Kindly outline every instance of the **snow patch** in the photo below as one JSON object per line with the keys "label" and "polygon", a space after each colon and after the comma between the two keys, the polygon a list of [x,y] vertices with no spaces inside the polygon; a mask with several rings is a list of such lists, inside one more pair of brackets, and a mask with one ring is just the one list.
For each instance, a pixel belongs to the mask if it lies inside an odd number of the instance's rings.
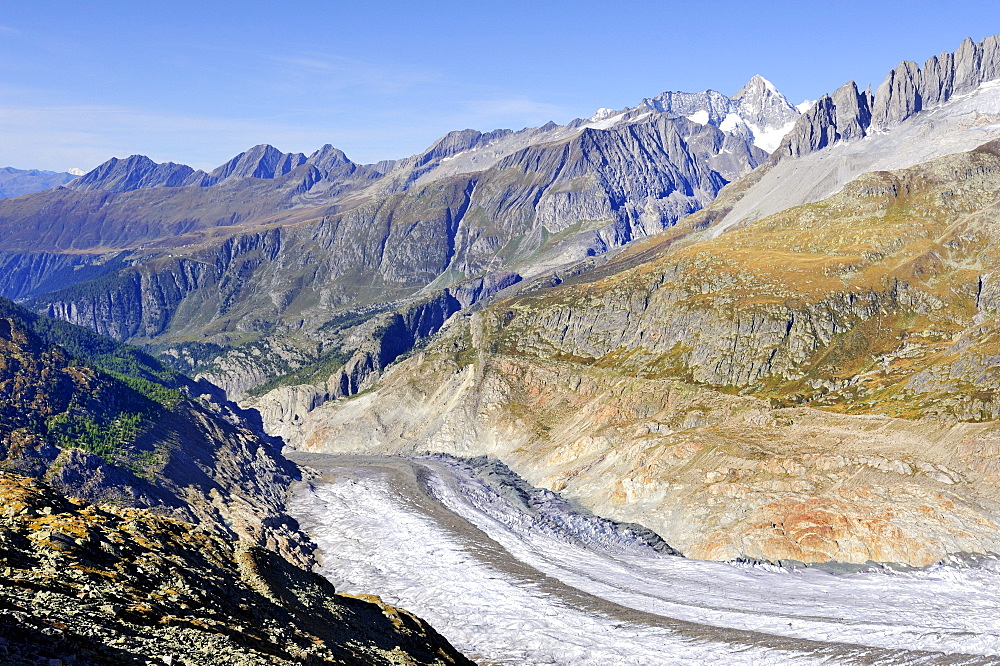
{"label": "snow patch", "polygon": [[709,114],[707,110],[700,110],[686,117],[687,119],[695,123],[702,125],[706,125],[709,121]]}
{"label": "snow patch", "polygon": [[754,136],[754,145],[771,154],[780,144],[782,139],[795,125],[795,121],[791,121],[783,126],[776,128],[759,128],[751,124],[747,124]]}
{"label": "snow patch", "polygon": [[805,113],[814,106],[817,100],[808,100],[808,99],[794,106],[799,111],[800,115]]}
{"label": "snow patch", "polygon": [[616,113],[616,114],[604,117],[604,118],[598,121],[591,120],[582,126],[583,128],[602,129],[607,129],[615,125],[622,120],[625,114],[623,113]]}
{"label": "snow patch", "polygon": [[731,133],[740,127],[746,125],[746,124],[742,117],[735,113],[728,113],[721,123],[719,125],[719,129],[724,132]]}
{"label": "snow patch", "polygon": [[603,120],[615,114],[615,110],[607,108],[599,108],[593,115],[589,120],[594,122]]}

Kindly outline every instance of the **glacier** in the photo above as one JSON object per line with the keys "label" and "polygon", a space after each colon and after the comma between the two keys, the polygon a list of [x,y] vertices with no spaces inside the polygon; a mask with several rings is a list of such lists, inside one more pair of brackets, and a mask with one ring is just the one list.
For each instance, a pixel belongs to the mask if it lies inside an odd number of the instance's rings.
{"label": "glacier", "polygon": [[864,663],[996,663],[1000,657],[1000,562],[989,558],[966,567],[938,566],[926,570],[898,571],[877,568],[850,573],[757,564],[696,561],[673,555],[630,530],[576,510],[553,494],[535,497],[484,474],[465,461],[438,457],[404,458],[294,454],[298,461],[318,470],[314,478],[297,486],[288,508],[320,547],[321,572],[343,593],[372,592],[425,618],[470,658],[496,664],[692,664],[718,660],[727,664]]}

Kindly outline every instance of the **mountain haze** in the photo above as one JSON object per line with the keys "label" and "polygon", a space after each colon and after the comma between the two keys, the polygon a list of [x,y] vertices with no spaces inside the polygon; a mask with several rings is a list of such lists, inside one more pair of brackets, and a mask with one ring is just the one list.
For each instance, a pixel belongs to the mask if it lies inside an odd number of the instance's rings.
{"label": "mountain haze", "polygon": [[63,185],[74,179],[78,176],[67,172],[56,172],[33,169],[27,170],[16,169],[11,167],[2,167],[0,171],[0,198],[13,198]]}

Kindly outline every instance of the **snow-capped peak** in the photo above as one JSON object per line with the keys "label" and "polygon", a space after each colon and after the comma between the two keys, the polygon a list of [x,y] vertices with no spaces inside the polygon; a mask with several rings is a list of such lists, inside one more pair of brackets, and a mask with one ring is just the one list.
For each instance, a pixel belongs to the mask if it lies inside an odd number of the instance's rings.
{"label": "snow-capped peak", "polygon": [[599,108],[593,115],[589,120],[592,122],[595,122],[603,120],[615,114],[616,112],[615,110],[607,108]]}
{"label": "snow-capped peak", "polygon": [[802,113],[770,81],[760,75],[754,75],[738,92],[730,97],[713,90],[698,93],[668,92],[643,100],[639,106],[618,111],[606,108],[598,109],[592,117],[575,126],[605,130],[622,122],[634,122],[650,114],[663,114],[675,118],[683,117],[699,125],[711,125],[730,135],[737,135],[750,140],[758,147],[770,153],[774,150],[782,138],[791,128]]}
{"label": "snow-capped peak", "polygon": [[761,86],[772,94],[780,94],[775,85],[759,74],[752,76],[747,85]]}
{"label": "snow-capped peak", "polygon": [[799,104],[795,105],[797,110],[802,114],[806,113],[810,109],[814,106],[817,100],[809,100],[807,99]]}
{"label": "snow-capped peak", "polygon": [[78,176],[80,176],[85,175],[85,171],[79,168],[71,168],[66,171],[71,175]]}
{"label": "snow-capped peak", "polygon": [[751,131],[756,145],[768,152],[773,151],[782,136],[790,129],[801,113],[771,82],[760,75],[756,75],[731,98],[733,105],[732,111],[737,114]]}

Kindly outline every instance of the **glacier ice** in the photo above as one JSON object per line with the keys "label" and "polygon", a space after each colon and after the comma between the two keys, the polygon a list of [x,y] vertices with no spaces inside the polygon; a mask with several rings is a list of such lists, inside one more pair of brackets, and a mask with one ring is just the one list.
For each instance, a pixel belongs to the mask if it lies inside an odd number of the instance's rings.
{"label": "glacier ice", "polygon": [[936,567],[924,571],[835,574],[817,570],[689,560],[647,548],[624,532],[607,529],[555,502],[545,502],[498,490],[461,461],[437,459],[325,457],[323,477],[298,487],[289,508],[320,546],[323,572],[342,592],[372,592],[423,617],[471,658],[506,664],[690,664],[718,660],[727,664],[850,663],[938,663],[946,653],[964,663],[987,663],[1000,657],[1000,564],[994,561],[963,569]]}

